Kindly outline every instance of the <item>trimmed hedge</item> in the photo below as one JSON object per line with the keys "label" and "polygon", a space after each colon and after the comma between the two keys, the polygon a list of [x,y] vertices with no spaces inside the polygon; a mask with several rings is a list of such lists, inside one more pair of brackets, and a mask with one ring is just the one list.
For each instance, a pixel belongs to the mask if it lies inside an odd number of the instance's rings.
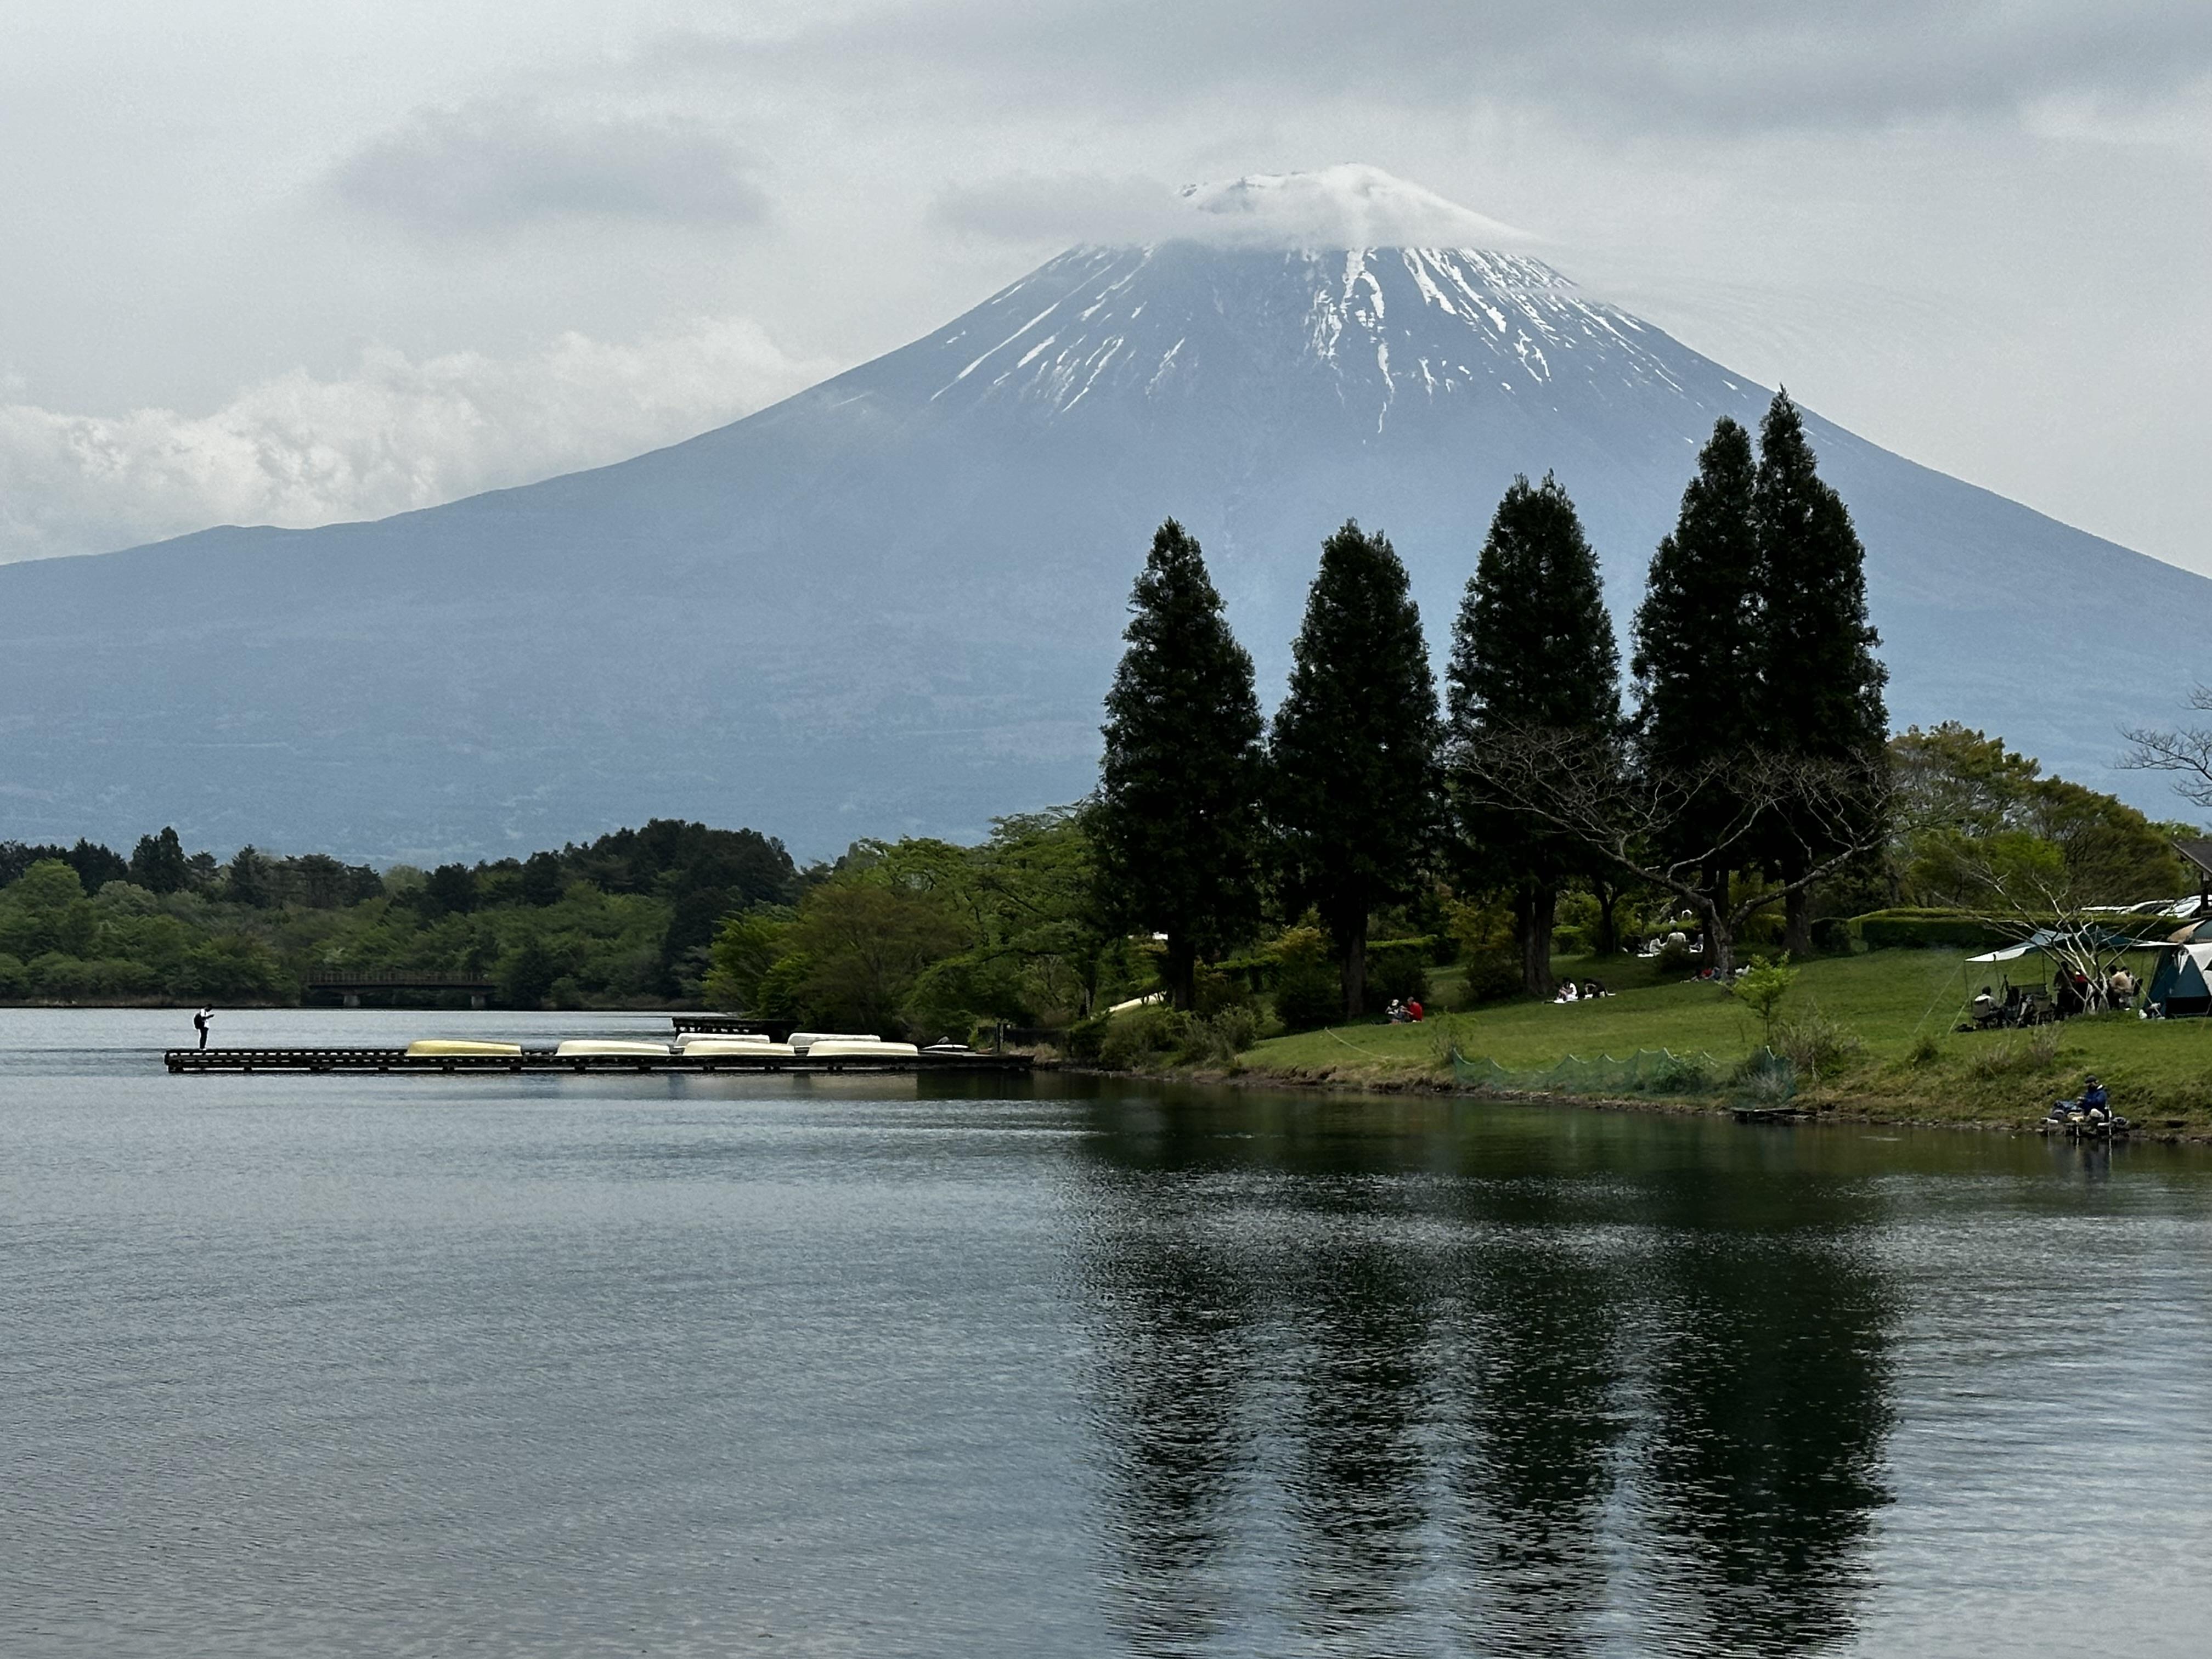
{"label": "trimmed hedge", "polygon": [[1984,950],[2016,943],[2018,933],[1968,911],[1907,908],[1876,911],[1851,919],[1850,929],[1869,949],[1948,947]]}

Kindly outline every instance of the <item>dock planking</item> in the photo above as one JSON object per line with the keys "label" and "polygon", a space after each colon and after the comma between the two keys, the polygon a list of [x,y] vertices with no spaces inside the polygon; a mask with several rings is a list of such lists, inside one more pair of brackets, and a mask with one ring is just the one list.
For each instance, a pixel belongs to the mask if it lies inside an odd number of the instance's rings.
{"label": "dock planking", "polygon": [[557,1055],[551,1049],[526,1050],[520,1054],[462,1055],[411,1055],[403,1048],[210,1048],[167,1049],[162,1059],[172,1074],[271,1073],[883,1073],[949,1072],[1027,1073],[1032,1066],[1025,1054],[924,1054],[872,1059],[849,1054],[815,1060],[799,1055]]}

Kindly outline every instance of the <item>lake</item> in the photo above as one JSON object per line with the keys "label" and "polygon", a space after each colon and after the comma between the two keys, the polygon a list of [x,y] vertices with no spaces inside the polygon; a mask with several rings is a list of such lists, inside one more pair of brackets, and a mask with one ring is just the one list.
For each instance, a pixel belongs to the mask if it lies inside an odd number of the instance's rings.
{"label": "lake", "polygon": [[[191,1036],[183,1012],[16,1011],[0,1025],[0,1653],[46,1655],[2039,1655],[2202,1653],[2212,1589],[2212,1156],[1954,1133],[1778,1128],[1592,1110],[1139,1086],[1113,1081],[572,1075],[168,1077],[157,1050]],[[294,1011],[221,1017],[218,1042],[392,1042],[413,1036],[665,1032],[665,1018]]]}

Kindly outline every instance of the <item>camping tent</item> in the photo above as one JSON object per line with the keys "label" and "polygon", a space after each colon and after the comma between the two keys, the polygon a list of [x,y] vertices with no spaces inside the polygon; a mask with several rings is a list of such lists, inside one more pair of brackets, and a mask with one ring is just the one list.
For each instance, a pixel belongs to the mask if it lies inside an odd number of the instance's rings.
{"label": "camping tent", "polygon": [[2033,952],[2045,951],[2057,945],[2081,957],[2118,956],[2133,950],[2154,950],[2163,948],[2160,941],[2138,939],[2093,926],[2064,932],[2049,928],[2039,928],[2018,944],[1967,958],[1971,964],[1983,964],[2009,962]]}
{"label": "camping tent", "polygon": [[2199,1017],[2212,1013],[2212,944],[2177,944],[2167,947],[2152,979],[2146,1000],[2149,1004],[2162,1005],[2167,1017]]}

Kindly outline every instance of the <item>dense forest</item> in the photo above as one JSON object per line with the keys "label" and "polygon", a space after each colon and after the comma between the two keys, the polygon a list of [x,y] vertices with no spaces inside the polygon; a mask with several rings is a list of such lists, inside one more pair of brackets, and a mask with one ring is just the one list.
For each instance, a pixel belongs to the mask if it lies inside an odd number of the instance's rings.
{"label": "dense forest", "polygon": [[1425,990],[1443,964],[1467,1002],[1550,991],[1554,953],[1598,957],[1686,928],[1721,970],[1743,950],[1851,950],[1880,912],[1883,940],[1950,943],[2095,907],[2171,897],[2187,887],[2171,840],[2196,833],[2041,770],[1996,738],[1950,724],[1890,737],[1858,543],[1844,505],[1818,477],[1794,406],[1778,396],[1758,436],[1722,420],[1685,491],[1679,525],[1654,553],[1624,672],[1594,553],[1558,480],[1515,481],[1475,555],[1439,686],[1404,569],[1387,538],[1349,522],[1325,540],[1282,704],[1262,718],[1249,655],[1232,635],[1196,541],[1171,520],[1159,527],[1132,595],[1126,652],[1108,696],[1099,788],[1083,804],[1002,820],[975,846],[923,838],[856,843],[836,861],[800,868],[770,836],[665,819],[523,858],[380,871],[319,854],[186,852],[173,828],[143,836],[127,857],[106,847],[0,845],[0,1001],[290,1003],[322,972],[397,970],[490,980],[508,1007],[720,1006],[830,1027],[957,1038],[998,1022],[1102,1038],[1102,1010],[1158,993],[1187,1037],[1231,1052],[1261,1028],[1319,1026]]}
{"label": "dense forest", "polygon": [[726,914],[796,901],[803,880],[781,843],[754,831],[660,820],[527,858],[380,872],[317,854],[279,858],[246,846],[224,863],[205,852],[186,854],[173,828],[143,837],[129,857],[84,841],[70,847],[0,846],[0,998],[47,1000],[294,1001],[315,969],[431,970],[496,980],[504,1000],[516,1006],[648,1006],[695,996],[716,926]]}

